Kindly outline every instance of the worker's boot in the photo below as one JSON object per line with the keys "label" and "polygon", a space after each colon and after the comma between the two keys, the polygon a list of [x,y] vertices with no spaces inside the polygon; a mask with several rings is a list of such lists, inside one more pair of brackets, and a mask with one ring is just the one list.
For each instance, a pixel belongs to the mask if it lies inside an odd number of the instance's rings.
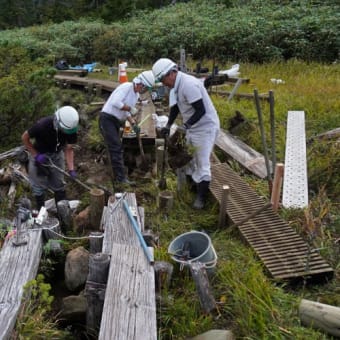
{"label": "worker's boot", "polygon": [[197,195],[193,205],[194,210],[195,209],[203,209],[205,205],[209,189],[209,187],[210,181],[202,181],[197,184]]}
{"label": "worker's boot", "polygon": [[197,186],[196,184],[193,180],[191,175],[186,175],[186,181],[188,189],[192,192],[195,192],[197,188]]}
{"label": "worker's boot", "polygon": [[35,198],[37,210],[40,211],[41,207],[43,207],[45,204],[45,195],[43,194],[39,195],[36,195]]}

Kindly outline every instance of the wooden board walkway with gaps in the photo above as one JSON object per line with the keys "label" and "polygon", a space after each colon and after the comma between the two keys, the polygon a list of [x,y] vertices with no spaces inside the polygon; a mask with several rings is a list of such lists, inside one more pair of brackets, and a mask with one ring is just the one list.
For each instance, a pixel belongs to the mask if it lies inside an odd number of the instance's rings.
{"label": "wooden board walkway with gaps", "polygon": [[126,340],[137,340],[142,339],[157,340],[157,332],[156,303],[155,292],[155,276],[154,269],[145,256],[143,249],[124,208],[123,199],[127,203],[136,220],[137,225],[143,230],[144,220],[141,214],[141,209],[137,207],[137,203],[135,193],[127,193],[120,199],[109,203],[104,209],[101,224],[104,234],[102,252],[110,255],[111,259],[99,335],[98,340],[109,340],[113,339]]}
{"label": "wooden board walkway with gaps", "polygon": [[[312,280],[330,279],[333,275],[334,271],[330,266],[320,255],[319,253],[303,240],[301,236],[291,227],[270,207],[259,212],[256,216],[237,227],[242,236],[246,241],[254,250],[257,255],[264,264],[270,275],[275,279],[279,280],[314,279]],[[226,206],[227,214],[231,221],[236,224],[266,205],[266,202],[260,197],[256,193],[248,184],[225,163],[212,165],[212,180],[210,184],[210,190],[217,201],[221,202],[222,190],[223,185],[228,185],[230,188],[230,196]]]}

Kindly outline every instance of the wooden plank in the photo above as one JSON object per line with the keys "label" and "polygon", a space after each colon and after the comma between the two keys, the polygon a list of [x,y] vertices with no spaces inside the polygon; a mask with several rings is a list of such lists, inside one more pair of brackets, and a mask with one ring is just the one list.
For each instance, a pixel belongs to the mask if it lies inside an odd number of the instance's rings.
{"label": "wooden plank", "polygon": [[88,70],[86,69],[69,69],[65,70],[57,70],[57,74],[59,75],[76,76],[84,77],[85,76],[88,74]]}
{"label": "wooden plank", "polygon": [[267,174],[264,156],[256,151],[226,131],[220,130],[217,140],[214,144],[217,146],[228,155],[238,162],[248,170],[256,175],[261,178],[266,178]]}
{"label": "wooden plank", "polygon": [[304,111],[288,111],[286,140],[285,159],[285,168],[284,173],[282,203],[285,208],[304,208],[308,206],[308,192],[306,151],[305,128],[305,115]]}
{"label": "wooden plank", "polygon": [[[271,209],[266,209],[238,227],[242,237],[254,250],[258,257],[262,260],[268,271],[274,279],[282,280],[303,278],[312,279],[319,278],[317,279],[331,278],[334,272],[332,268],[325,262],[317,251],[310,248],[300,235],[291,227],[275,212]],[[228,185],[231,189],[231,193],[227,208],[227,214],[233,223],[237,223],[266,203],[259,197],[251,187],[242,181],[241,177],[231,170],[229,166],[225,163],[212,165],[212,180],[210,184],[210,189],[215,198],[220,202],[222,198],[222,185]]]}
{"label": "wooden plank", "polygon": [[26,238],[27,244],[18,246],[14,246],[12,242],[14,240],[15,236],[5,242],[0,253],[0,339],[9,339],[12,331],[15,325],[17,315],[21,305],[21,300],[23,293],[23,288],[26,283],[36,277],[42,252],[42,231],[40,230],[32,231],[26,234]]}
{"label": "wooden plank", "polygon": [[155,286],[154,269],[148,262],[141,247],[124,244],[119,244],[115,243],[112,247],[111,261],[103,311],[99,336],[98,340],[109,340],[113,339],[126,340],[137,340],[141,339],[156,340],[157,336],[156,308],[155,295]]}
{"label": "wooden plank", "polygon": [[[124,209],[122,199],[114,205],[114,210],[110,209],[108,206],[103,212],[102,222],[104,230],[103,247],[102,252],[107,254],[111,254],[112,246],[115,243],[125,244],[132,245],[140,245],[138,238],[131,225],[128,217]],[[134,210],[138,212],[138,209],[135,194],[133,193],[127,193],[125,198],[129,206]],[[137,214],[137,223],[141,226],[139,214]]]}
{"label": "wooden plank", "polygon": [[59,75],[58,74],[54,76],[55,80],[60,83],[67,83],[71,85],[79,86],[84,87],[92,86],[93,87],[100,86],[102,90],[110,93],[120,84],[117,82],[115,82],[107,80],[103,80],[87,77],[79,77],[75,76]]}

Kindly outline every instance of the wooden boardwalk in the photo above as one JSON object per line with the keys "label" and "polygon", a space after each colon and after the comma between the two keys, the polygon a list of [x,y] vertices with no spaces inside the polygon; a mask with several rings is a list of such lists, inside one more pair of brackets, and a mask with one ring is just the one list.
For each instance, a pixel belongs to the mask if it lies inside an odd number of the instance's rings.
{"label": "wooden boardwalk", "polygon": [[[254,250],[258,256],[263,262],[271,277],[278,280],[313,279],[327,279],[333,276],[333,269],[323,260],[318,251],[314,249],[301,238],[293,228],[276,213],[271,208],[263,209],[266,203],[248,184],[225,163],[212,165],[212,180],[210,185],[210,189],[217,201],[221,202],[222,190],[222,185],[228,185],[230,188],[230,197],[227,203],[226,212],[231,221],[235,224],[239,223],[238,228],[243,237]],[[240,223],[256,211],[260,211],[244,223]]]}
{"label": "wooden boardwalk", "polygon": [[153,266],[148,262],[136,233],[133,228],[126,212],[123,206],[123,198],[134,214],[138,225],[142,226],[143,217],[139,216],[139,211],[134,193],[128,193],[121,199],[109,204],[104,210],[101,224],[104,231],[104,236],[102,252],[111,256],[109,273],[99,335],[99,340],[111,340],[115,339],[124,340],[137,340],[141,339],[150,340],[157,340],[156,302],[155,295],[155,276]]}
{"label": "wooden boardwalk", "polygon": [[57,84],[61,87],[69,88],[70,86],[80,87],[83,89],[91,90],[96,92],[103,91],[109,94],[120,84],[114,81],[97,79],[89,77],[84,77],[68,75],[62,75],[58,74],[54,76],[54,78]]}
{"label": "wooden boardwalk", "polygon": [[34,224],[32,230],[28,229],[25,222],[22,226],[24,238],[27,243],[22,245],[15,246],[16,236],[13,236],[6,241],[3,246],[0,253],[0,340],[10,339],[11,334],[15,325],[17,316],[19,312],[24,291],[25,284],[36,277],[41,257],[43,241],[42,232],[42,228],[53,225],[58,226],[59,224],[58,220],[52,218],[47,220],[48,224],[39,226]]}

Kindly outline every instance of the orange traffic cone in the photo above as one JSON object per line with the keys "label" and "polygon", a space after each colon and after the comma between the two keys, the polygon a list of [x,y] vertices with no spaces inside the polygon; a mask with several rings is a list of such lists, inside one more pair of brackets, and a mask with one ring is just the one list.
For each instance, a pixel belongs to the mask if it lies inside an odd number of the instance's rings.
{"label": "orange traffic cone", "polygon": [[124,63],[119,64],[119,83],[123,83],[128,82],[127,72],[126,71],[127,64],[126,62]]}

